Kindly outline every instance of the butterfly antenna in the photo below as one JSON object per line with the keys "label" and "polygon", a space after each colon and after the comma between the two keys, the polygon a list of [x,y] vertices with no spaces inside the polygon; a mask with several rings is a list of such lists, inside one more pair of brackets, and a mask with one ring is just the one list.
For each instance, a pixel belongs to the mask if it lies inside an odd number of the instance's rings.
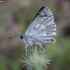
{"label": "butterfly antenna", "polygon": [[18,35],[14,36],[8,38],[11,39],[14,37],[17,37]]}

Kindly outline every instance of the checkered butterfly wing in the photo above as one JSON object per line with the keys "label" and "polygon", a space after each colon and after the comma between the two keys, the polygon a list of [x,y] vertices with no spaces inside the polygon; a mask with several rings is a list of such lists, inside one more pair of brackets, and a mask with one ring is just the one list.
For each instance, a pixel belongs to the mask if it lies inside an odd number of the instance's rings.
{"label": "checkered butterfly wing", "polygon": [[32,22],[25,33],[26,36],[30,36],[37,39],[46,43],[51,42],[49,43],[53,43],[54,37],[55,35],[56,37],[56,24],[55,24],[53,15],[50,10],[51,9],[47,9],[49,8],[44,6],[42,7],[41,8],[36,15],[32,21]]}

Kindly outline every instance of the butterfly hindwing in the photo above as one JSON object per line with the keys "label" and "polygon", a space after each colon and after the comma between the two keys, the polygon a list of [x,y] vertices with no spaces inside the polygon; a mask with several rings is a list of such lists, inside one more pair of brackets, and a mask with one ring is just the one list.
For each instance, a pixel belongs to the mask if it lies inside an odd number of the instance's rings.
{"label": "butterfly hindwing", "polygon": [[32,21],[32,22],[25,33],[26,34],[24,35],[31,36],[38,39],[43,41],[46,40],[54,39],[54,36],[56,36],[56,24],[55,24],[53,15],[51,11],[50,12],[50,8],[49,10],[48,7],[43,6],[38,12]]}

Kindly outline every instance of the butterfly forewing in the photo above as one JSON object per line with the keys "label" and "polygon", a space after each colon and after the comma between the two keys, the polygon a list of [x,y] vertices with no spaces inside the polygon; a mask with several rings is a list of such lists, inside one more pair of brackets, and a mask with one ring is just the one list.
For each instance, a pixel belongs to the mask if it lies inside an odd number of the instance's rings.
{"label": "butterfly forewing", "polygon": [[53,15],[50,10],[49,8],[48,10],[48,7],[43,6],[38,12],[32,21],[32,22],[25,33],[26,36],[30,36],[42,41],[47,40],[47,41],[54,38],[55,35],[56,37],[56,24],[55,24]]}

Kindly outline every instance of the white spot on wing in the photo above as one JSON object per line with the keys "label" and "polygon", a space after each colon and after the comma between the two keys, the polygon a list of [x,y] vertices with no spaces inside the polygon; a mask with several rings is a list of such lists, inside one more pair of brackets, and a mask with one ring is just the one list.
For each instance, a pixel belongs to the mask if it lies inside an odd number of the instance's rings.
{"label": "white spot on wing", "polygon": [[40,13],[43,17],[45,14],[44,12],[40,12]]}
{"label": "white spot on wing", "polygon": [[52,28],[54,29],[51,29],[51,31],[56,31],[56,28]]}
{"label": "white spot on wing", "polygon": [[51,33],[56,36],[56,32]]}
{"label": "white spot on wing", "polygon": [[41,24],[41,29],[45,29],[45,28],[44,24]]}
{"label": "white spot on wing", "polygon": [[38,24],[37,23],[36,28],[39,28],[40,24]]}
{"label": "white spot on wing", "polygon": [[51,28],[56,28],[56,25],[52,25]]}
{"label": "white spot on wing", "polygon": [[47,23],[47,27],[48,26],[55,24],[55,22],[51,21]]}

